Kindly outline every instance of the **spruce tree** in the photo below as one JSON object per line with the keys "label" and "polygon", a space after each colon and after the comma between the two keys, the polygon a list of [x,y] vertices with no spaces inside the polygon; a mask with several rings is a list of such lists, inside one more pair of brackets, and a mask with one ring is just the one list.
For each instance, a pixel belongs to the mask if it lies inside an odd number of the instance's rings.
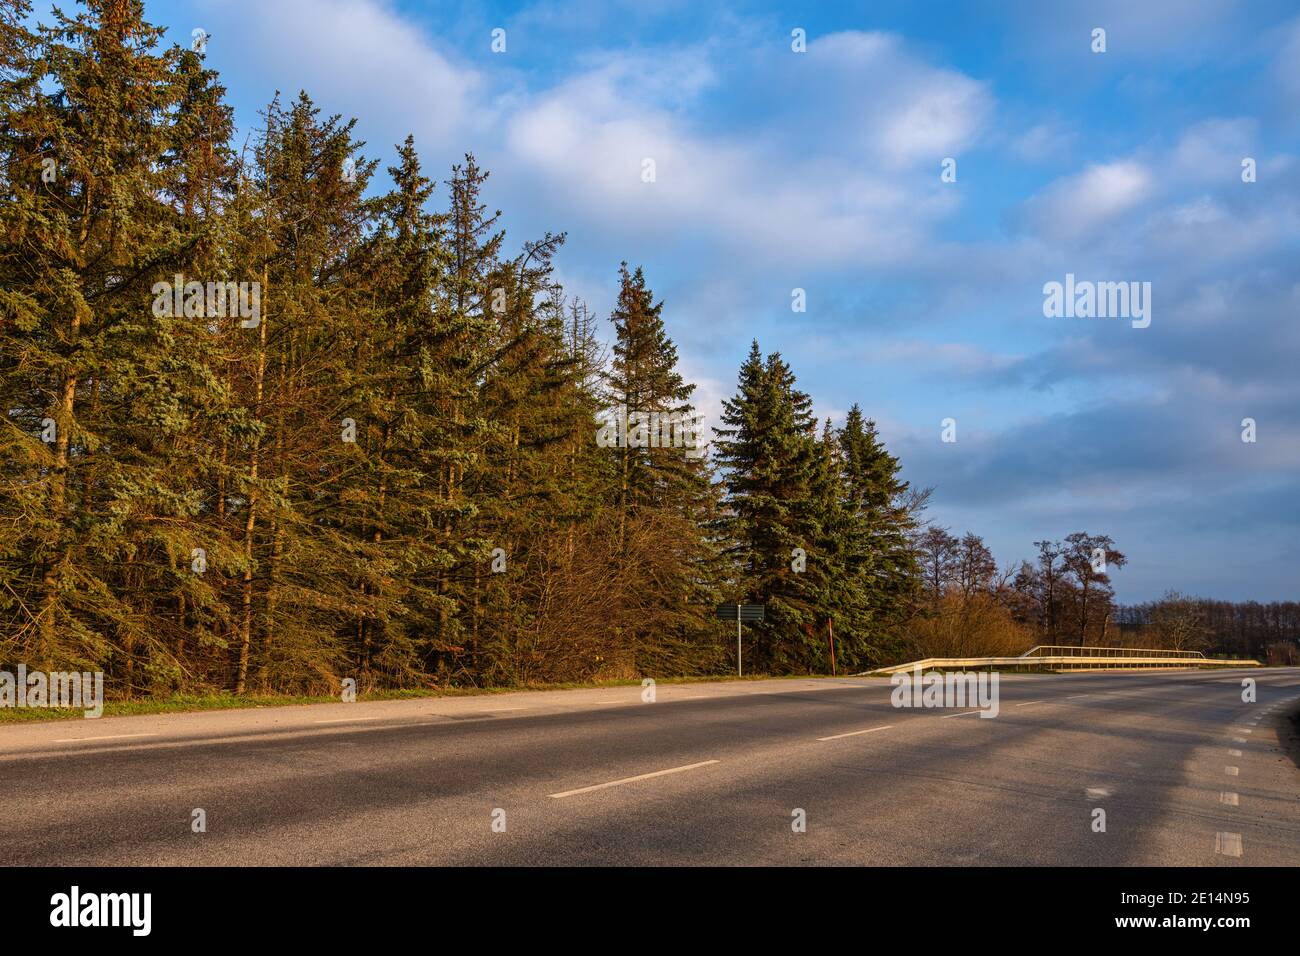
{"label": "spruce tree", "polygon": [[193,322],[149,308],[157,276],[186,269],[194,256],[165,197],[167,154],[176,141],[172,115],[181,97],[177,48],[161,49],[162,31],[144,21],[140,2],[91,0],[76,18],[59,14],[31,40],[6,28],[8,56],[26,57],[27,82],[5,88],[6,201],[3,207],[5,313],[3,401],[9,447],[6,483],[20,492],[6,507],[16,508],[23,522],[4,549],[15,596],[17,650],[31,666],[104,667],[117,694],[146,689],[167,660],[173,635],[158,626],[158,603],[169,603],[188,553],[196,504],[191,488],[172,479],[190,450],[182,437],[209,408]]}
{"label": "spruce tree", "polygon": [[252,681],[297,679],[299,686],[325,687],[355,669],[364,683],[372,659],[365,653],[366,623],[380,613],[388,595],[365,586],[374,577],[391,573],[388,556],[355,529],[367,519],[368,477],[363,444],[352,439],[376,426],[356,409],[357,361],[366,339],[357,330],[373,319],[373,308],[353,254],[377,203],[362,196],[375,164],[357,155],[362,145],[351,138],[354,122],[322,117],[305,92],[287,110],[274,103],[268,110],[249,190],[249,223],[240,257],[244,269],[260,276],[262,313],[257,327],[237,330],[246,349],[240,397],[253,422],[238,456],[243,463],[233,498],[234,519],[242,525],[244,570],[237,597],[239,622],[233,654],[232,690],[245,693]]}
{"label": "spruce tree", "polygon": [[[640,267],[630,273],[625,262],[620,269],[620,292],[611,318],[616,335],[611,366],[605,376],[607,402],[605,435],[617,472],[615,503],[619,560],[643,562],[640,585],[629,597],[640,611],[631,630],[618,636],[631,643],[638,672],[682,672],[710,664],[717,652],[709,621],[717,571],[716,552],[705,531],[717,505],[705,455],[703,429],[689,400],[696,387],[684,381],[677,369],[678,353],[662,321],[663,302],[656,302]],[[632,540],[649,542],[653,551],[636,554]],[[642,525],[630,533],[629,525]]]}
{"label": "spruce tree", "polygon": [[398,684],[421,675],[438,656],[455,651],[460,641],[457,596],[445,587],[447,571],[457,563],[481,557],[466,547],[464,533],[476,509],[455,491],[459,484],[445,477],[459,474],[475,460],[469,446],[477,430],[474,418],[463,413],[475,390],[464,326],[437,299],[437,289],[447,284],[453,263],[447,236],[448,215],[428,209],[434,186],[422,173],[412,136],[398,147],[398,165],[388,168],[395,188],[384,200],[380,228],[360,256],[371,278],[376,309],[372,320],[360,330],[365,343],[352,398],[371,426],[364,433],[365,466],[369,472],[369,512],[362,533],[386,557],[382,565],[392,571],[368,579],[363,585],[373,596],[395,598],[377,602],[374,616],[361,621],[363,655],[374,662],[389,684]]}
{"label": "spruce tree", "polygon": [[736,397],[726,400],[715,453],[723,475],[725,513],[717,527],[728,543],[736,574],[733,590],[736,601],[766,604],[767,620],[752,628],[754,666],[775,672],[801,671],[814,666],[821,645],[815,631],[824,617],[817,592],[823,588],[822,574],[796,571],[793,563],[800,548],[815,568],[817,535],[815,488],[819,459],[810,397],[797,389],[790,368],[776,352],[763,359],[756,340],[741,370]]}
{"label": "spruce tree", "polygon": [[854,660],[864,666],[894,658],[902,644],[901,626],[912,609],[920,586],[920,574],[911,540],[916,524],[909,506],[909,485],[899,477],[900,463],[881,443],[874,421],[864,420],[860,407],[855,403],[847,414],[844,427],[838,433],[853,543],[849,550],[846,571],[864,594],[863,617],[855,624]]}

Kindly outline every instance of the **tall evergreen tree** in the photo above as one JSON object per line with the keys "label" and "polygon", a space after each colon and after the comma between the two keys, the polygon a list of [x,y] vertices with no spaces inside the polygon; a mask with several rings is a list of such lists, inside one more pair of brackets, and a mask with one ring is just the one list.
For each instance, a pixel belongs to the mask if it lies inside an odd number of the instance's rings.
{"label": "tall evergreen tree", "polygon": [[154,664],[167,659],[169,635],[155,626],[156,595],[175,594],[178,566],[189,558],[187,525],[197,507],[191,489],[168,478],[187,469],[183,435],[208,408],[198,330],[181,315],[163,315],[149,308],[156,277],[187,268],[195,254],[165,197],[166,158],[176,143],[174,115],[182,94],[176,48],[160,50],[162,31],[144,21],[140,2],[91,0],[76,18],[56,12],[53,26],[41,26],[31,45],[8,29],[7,46],[28,50],[29,83],[6,89],[7,196],[3,206],[5,312],[3,401],[8,441],[19,445],[5,482],[20,493],[10,501],[23,522],[6,548],[13,587],[17,648],[30,664],[104,667],[126,695],[148,686]]}
{"label": "tall evergreen tree", "polygon": [[803,550],[809,566],[816,568],[818,533],[814,492],[820,458],[815,439],[815,422],[809,396],[795,388],[794,374],[776,352],[764,359],[755,340],[741,370],[736,397],[724,401],[723,428],[717,428],[716,456],[723,475],[725,513],[718,526],[736,568],[735,596],[738,601],[766,604],[767,620],[754,627],[754,666],[776,672],[807,670],[818,657],[821,643],[815,632],[825,618],[818,593],[824,586],[824,572],[795,571],[796,548]]}
{"label": "tall evergreen tree", "polygon": [[452,259],[446,238],[447,216],[427,209],[434,187],[422,173],[412,136],[398,147],[399,164],[388,169],[395,188],[384,200],[378,231],[355,255],[359,265],[370,277],[369,321],[359,327],[356,369],[349,380],[349,398],[367,425],[358,435],[359,465],[366,473],[365,514],[355,531],[382,559],[368,566],[359,588],[374,599],[373,612],[358,621],[359,640],[355,653],[364,675],[377,669],[385,683],[401,685],[423,673],[433,658],[455,646],[455,600],[442,589],[443,575],[462,556],[461,535],[447,533],[448,528],[461,529],[472,508],[450,499],[443,475],[465,463],[468,428],[463,416],[449,414],[452,405],[472,394],[471,371],[455,326],[438,306],[435,291],[447,281]]}
{"label": "tall evergreen tree", "polygon": [[[356,650],[387,594],[360,586],[371,576],[389,572],[388,559],[372,540],[354,533],[366,516],[367,473],[362,445],[349,440],[347,418],[360,432],[374,425],[353,413],[356,357],[365,340],[356,325],[374,320],[371,300],[352,254],[379,202],[362,196],[375,164],[355,155],[362,146],[350,137],[354,122],[321,116],[305,92],[286,110],[274,102],[268,111],[249,193],[251,221],[240,256],[246,270],[261,274],[261,320],[254,329],[239,329],[247,352],[240,399],[255,421],[240,456],[245,464],[235,490],[234,516],[242,525],[244,570],[238,596],[240,621],[233,660],[232,688],[240,694],[269,670],[315,682],[334,680],[346,661],[364,671],[369,661]],[[356,175],[346,174],[351,159]]]}
{"label": "tall evergreen tree", "polygon": [[[611,319],[616,334],[612,362],[605,376],[607,415],[603,436],[618,438],[608,443],[617,471],[615,506],[619,559],[642,561],[644,579],[631,597],[641,611],[629,632],[620,636],[631,643],[639,672],[680,672],[698,667],[715,657],[716,642],[710,639],[709,617],[718,567],[715,548],[705,532],[717,506],[705,457],[704,434],[690,400],[696,386],[686,383],[677,369],[678,354],[662,320],[663,302],[656,302],[640,267],[630,272],[624,262],[620,269],[620,292]],[[634,556],[633,541],[653,541],[653,552]],[[640,525],[650,536],[629,531],[629,525]]]}
{"label": "tall evergreen tree", "polygon": [[855,403],[846,415],[845,425],[838,432],[848,509],[851,516],[853,541],[847,563],[847,571],[864,597],[863,616],[855,622],[855,662],[865,665],[895,657],[903,643],[899,630],[913,608],[919,588],[920,572],[911,540],[916,524],[909,503],[909,485],[899,477],[900,462],[882,446],[874,421],[864,420],[860,407]]}

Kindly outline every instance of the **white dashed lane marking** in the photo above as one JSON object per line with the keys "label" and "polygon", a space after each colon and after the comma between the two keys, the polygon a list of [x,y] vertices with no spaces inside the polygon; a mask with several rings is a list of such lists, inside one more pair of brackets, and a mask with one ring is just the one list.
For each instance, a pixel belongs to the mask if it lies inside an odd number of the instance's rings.
{"label": "white dashed lane marking", "polygon": [[1215,836],[1215,853],[1232,857],[1242,857],[1242,841],[1240,833],[1217,832]]}
{"label": "white dashed lane marking", "polygon": [[857,731],[817,738],[820,741],[826,741],[833,740],[890,729],[894,725],[884,725]]}
{"label": "white dashed lane marking", "polygon": [[706,766],[720,763],[715,759],[674,768],[657,771],[577,789],[550,794],[551,798],[560,799],[644,780],[671,774],[679,773]]}

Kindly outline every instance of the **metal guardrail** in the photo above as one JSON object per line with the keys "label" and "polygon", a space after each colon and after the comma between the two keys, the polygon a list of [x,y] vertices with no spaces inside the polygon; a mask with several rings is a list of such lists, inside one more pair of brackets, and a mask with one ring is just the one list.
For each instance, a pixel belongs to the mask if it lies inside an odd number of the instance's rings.
{"label": "metal guardrail", "polygon": [[1016,657],[930,658],[863,672],[857,676],[895,673],[917,669],[981,668],[1079,670],[1105,670],[1171,667],[1260,667],[1260,662],[1250,659],[1221,659],[1207,658],[1200,652],[1134,648],[1102,648],[1055,645],[1039,645]]}
{"label": "metal guardrail", "polygon": [[1050,656],[1096,656],[1096,652],[1104,652],[1103,656],[1128,658],[1133,657],[1173,657],[1205,659],[1203,653],[1198,651],[1133,648],[1071,646],[1064,645],[1037,645],[1019,656],[1023,658]]}

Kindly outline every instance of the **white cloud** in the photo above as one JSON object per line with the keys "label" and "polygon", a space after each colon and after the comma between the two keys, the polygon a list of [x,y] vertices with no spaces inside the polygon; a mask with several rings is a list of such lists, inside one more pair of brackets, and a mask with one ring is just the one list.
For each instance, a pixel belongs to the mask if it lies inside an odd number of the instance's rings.
{"label": "white cloud", "polygon": [[[977,141],[993,110],[992,96],[983,84],[959,72],[931,65],[910,52],[896,35],[850,31],[812,38],[807,54],[779,53],[749,36],[740,47],[705,39],[690,45],[621,52],[578,52],[574,73],[538,90],[507,65],[492,71],[474,69],[386,0],[202,1],[213,66],[226,71],[232,58],[259,63],[257,97],[277,87],[288,97],[305,88],[325,112],[358,117],[369,155],[382,154],[412,131],[430,171],[469,148],[493,171],[494,197],[533,220],[576,231],[636,256],[636,245],[693,243],[729,255],[745,254],[759,270],[778,260],[808,269],[905,264],[931,243],[935,226],[955,209],[960,192],[940,188],[939,162]],[[710,123],[722,100],[752,94],[764,104],[761,114],[733,130],[721,131]],[[657,182],[641,182],[642,160],[655,161]]]}
{"label": "white cloud", "polygon": [[1286,103],[1293,108],[1300,106],[1300,17],[1296,17],[1283,28],[1281,48],[1275,62],[1273,70],[1277,85],[1283,96]]}
{"label": "white cloud", "polygon": [[1215,118],[1200,122],[1185,131],[1172,152],[1170,170],[1182,181],[1240,183],[1242,158],[1254,155],[1257,129],[1257,122],[1248,118]]}
{"label": "white cloud", "polygon": [[822,37],[809,44],[808,63],[818,71],[808,81],[816,92],[811,116],[815,122],[827,119],[831,128],[898,167],[916,163],[936,166],[943,157],[956,154],[974,141],[993,110],[992,98],[985,85],[957,71],[934,67],[909,54],[898,37],[889,34],[848,31]]}
{"label": "white cloud", "polygon": [[1081,172],[1058,180],[1025,204],[1028,221],[1035,232],[1050,238],[1068,240],[1086,236],[1130,211],[1152,195],[1154,187],[1154,177],[1146,166],[1134,160],[1124,160],[1111,163],[1090,165]]}
{"label": "white cloud", "polygon": [[916,340],[900,340],[874,345],[860,360],[874,364],[922,366],[961,376],[982,376],[1013,368],[1023,361],[1023,357],[993,352],[972,343],[939,343]]}
{"label": "white cloud", "polygon": [[423,145],[462,146],[468,131],[489,119],[482,78],[473,69],[457,64],[437,49],[421,30],[375,0],[224,0],[204,4],[205,27],[213,37],[208,46],[210,64],[225,73],[234,59],[251,59],[261,64],[258,78],[268,100],[274,87],[291,97],[304,88],[326,112],[361,117],[367,128],[395,129],[394,138],[413,130]]}
{"label": "white cloud", "polygon": [[1019,158],[1028,162],[1041,162],[1068,154],[1074,147],[1076,137],[1074,132],[1055,119],[1038,123],[1010,138],[1008,146],[1012,153]]}
{"label": "white cloud", "polygon": [[1030,0],[1020,0],[1014,13],[1033,37],[1025,52],[1058,61],[1086,62],[1097,56],[1090,51],[1091,30],[1096,27],[1107,29],[1107,57],[1141,61],[1157,57],[1200,58],[1206,56],[1221,56],[1225,45],[1235,40],[1239,25],[1233,15],[1246,0],[1141,0],[1063,0],[1051,4]]}
{"label": "white cloud", "polygon": [[[539,196],[559,201],[594,225],[618,234],[633,224],[642,239],[648,232],[664,243],[688,236],[771,259],[818,265],[899,263],[927,240],[931,226],[954,208],[955,195],[938,187],[939,161],[973,138],[992,106],[982,85],[950,71],[933,69],[905,54],[895,37],[853,33],[815,39],[804,59],[791,54],[772,72],[761,55],[752,61],[754,83],[778,83],[798,105],[780,100],[743,138],[701,132],[685,106],[714,76],[708,65],[690,61],[706,55],[702,48],[661,61],[638,56],[626,64],[612,59],[535,97],[508,121],[507,144],[515,175],[539,178]],[[654,160],[656,182],[642,182],[642,161]],[[652,94],[666,88],[676,92],[667,108]],[[921,162],[927,172],[911,176],[898,167]]]}

